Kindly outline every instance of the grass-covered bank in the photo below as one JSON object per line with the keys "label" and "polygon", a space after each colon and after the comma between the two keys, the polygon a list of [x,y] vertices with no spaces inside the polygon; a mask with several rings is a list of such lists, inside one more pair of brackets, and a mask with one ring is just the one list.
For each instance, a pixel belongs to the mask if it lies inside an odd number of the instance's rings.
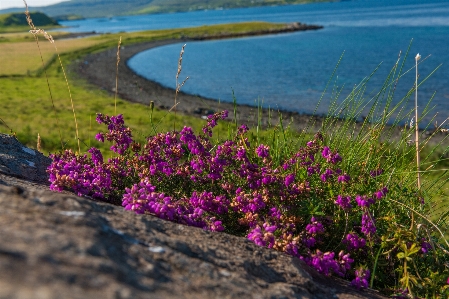
{"label": "grass-covered bank", "polygon": [[[138,213],[145,213],[180,223],[244,236],[258,245],[275,249],[300,258],[323,274],[342,276],[357,288],[372,287],[400,297],[446,298],[449,271],[446,267],[449,245],[445,238],[447,209],[435,210],[435,204],[441,204],[448,178],[444,160],[448,149],[441,143],[423,148],[429,139],[423,138],[417,149],[421,155],[421,183],[416,182],[415,148],[409,142],[414,129],[413,125],[397,127],[410,118],[413,111],[403,111],[400,106],[391,105],[395,83],[402,76],[403,59],[394,65],[384,85],[374,98],[366,98],[364,81],[342,99],[336,97],[328,115],[321,119],[318,133],[313,128],[300,132],[292,130],[285,119],[269,125],[276,115],[267,120],[268,130],[262,128],[260,114],[256,113],[256,128],[251,131],[234,117],[239,109],[214,113],[203,120],[171,111],[157,109],[151,105],[130,104],[120,99],[116,102],[112,96],[89,85],[82,78],[69,75],[68,85],[56,57],[42,67],[26,75],[4,77],[10,96],[4,107],[14,114],[14,105],[22,105],[25,117],[6,115],[4,125],[30,123],[20,138],[36,135],[34,122],[47,122],[38,129],[48,129],[42,135],[43,146],[72,149],[53,155],[53,163],[49,169],[53,190],[71,189],[78,193],[116,204]],[[224,27],[212,27],[139,33],[121,38],[125,49],[130,43],[187,37]],[[117,46],[118,35],[92,37],[98,44],[61,55],[64,65],[93,53]],[[67,85],[71,90],[80,130],[80,150],[74,136],[76,132]],[[372,106],[362,124],[357,122],[368,100]],[[57,142],[45,144],[45,133]],[[29,100],[40,96],[37,104]],[[409,100],[414,89],[403,100]],[[221,121],[230,117],[230,123]]]}

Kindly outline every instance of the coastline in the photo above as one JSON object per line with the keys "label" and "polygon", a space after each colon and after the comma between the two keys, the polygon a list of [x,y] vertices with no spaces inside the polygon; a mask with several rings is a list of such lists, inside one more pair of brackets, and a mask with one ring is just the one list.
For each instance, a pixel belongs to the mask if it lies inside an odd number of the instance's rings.
{"label": "coastline", "polygon": [[[160,40],[128,45],[124,45],[120,51],[120,61],[118,69],[118,96],[124,100],[149,105],[150,101],[154,102],[155,108],[168,111],[174,106],[175,90],[164,86],[156,82],[147,79],[134,72],[127,64],[128,60],[140,52],[157,47],[177,43],[186,43],[190,41],[219,39],[272,34],[279,34],[287,32],[321,29],[321,26],[309,25],[294,23],[282,30],[253,32],[235,35],[223,34],[216,36],[202,36],[190,38],[170,39]],[[79,77],[111,94],[115,94],[117,48],[111,48],[100,52],[86,55],[81,61],[71,64],[69,69]],[[211,113],[228,110],[230,114],[229,119],[233,119],[234,103],[218,102],[218,100],[185,93],[181,89],[177,97],[178,104],[176,108],[177,113],[203,118]],[[290,111],[261,109],[261,127],[278,124],[279,120],[278,112],[282,114],[284,126],[288,125],[295,130],[300,131],[306,128],[312,116]],[[236,115],[238,123],[253,126],[257,124],[257,107],[239,104],[237,99]],[[313,116],[315,118],[313,131],[320,129],[322,117],[318,116]],[[172,80],[175,80],[175,73]]]}
{"label": "coastline", "polygon": [[[155,108],[168,111],[174,106],[175,90],[143,77],[134,72],[127,64],[129,59],[143,51],[162,46],[177,43],[186,43],[190,41],[207,40],[240,37],[244,35],[240,34],[236,36],[225,35],[174,39],[165,39],[122,46],[120,53],[120,62],[118,68],[118,95],[122,100],[148,105],[153,101]],[[306,130],[314,133],[320,130],[325,116],[305,114],[284,110],[271,110],[263,108],[258,111],[258,107],[237,103],[236,116],[238,124],[245,124],[251,127],[257,126],[259,118],[262,128],[279,125],[279,115],[281,113],[284,127],[288,126],[293,130],[299,132]],[[115,94],[117,48],[114,47],[100,52],[86,55],[81,61],[71,64],[70,68],[79,77],[113,95]],[[227,120],[233,120],[234,103],[220,102],[218,100],[185,93],[181,90],[177,96],[177,104],[176,109],[177,113],[203,118],[212,113],[228,110],[230,116]],[[435,144],[442,140],[446,134],[438,133],[431,140],[430,144]],[[394,133],[395,139],[400,138],[402,128],[396,127]],[[421,132],[426,136],[430,136],[435,130],[429,129]],[[256,35],[282,33],[264,32]],[[363,123],[357,123],[357,127],[361,127]],[[253,33],[244,36],[251,36],[257,34]],[[172,80],[175,80],[175,73]]]}

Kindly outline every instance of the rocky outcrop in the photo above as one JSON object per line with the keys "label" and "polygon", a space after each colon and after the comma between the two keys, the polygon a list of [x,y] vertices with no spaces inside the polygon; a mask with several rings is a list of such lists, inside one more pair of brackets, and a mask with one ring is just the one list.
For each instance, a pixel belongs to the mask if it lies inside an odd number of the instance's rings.
{"label": "rocky outcrop", "polygon": [[[1,166],[0,183],[0,298],[230,298],[383,298],[373,291],[367,290],[360,292],[348,286],[346,281],[321,276],[298,259],[269,249],[259,247],[245,239],[222,233],[215,233],[162,220],[149,215],[137,215],[120,207],[86,198],[78,197],[70,193],[54,193],[46,190],[48,186],[31,182],[35,178],[34,174],[27,179],[11,177],[10,172],[25,176],[26,172],[16,172],[8,168],[34,161],[20,151],[29,152],[19,147],[17,153],[10,152],[9,164]],[[0,153],[4,156],[4,145],[11,146],[0,137]],[[17,159],[14,165],[10,159]]]}
{"label": "rocky outcrop", "polygon": [[13,136],[0,133],[0,173],[21,178],[25,178],[32,181],[44,183],[48,181],[48,176],[45,169],[50,165],[51,159],[45,156],[41,153],[33,149],[24,146]]}

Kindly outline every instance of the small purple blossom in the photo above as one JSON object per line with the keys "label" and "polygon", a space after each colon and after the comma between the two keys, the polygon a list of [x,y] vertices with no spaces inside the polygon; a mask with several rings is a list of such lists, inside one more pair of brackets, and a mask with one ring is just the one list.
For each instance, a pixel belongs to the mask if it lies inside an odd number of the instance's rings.
{"label": "small purple blossom", "polygon": [[376,169],[371,171],[370,172],[370,176],[372,177],[376,177],[381,175],[382,173],[383,175],[383,169]]}
{"label": "small purple blossom", "polygon": [[321,173],[320,179],[324,182],[328,181],[332,176],[334,172],[330,169],[326,169],[323,173],[322,175]]}
{"label": "small purple blossom", "polygon": [[350,259],[348,255],[343,258],[344,255],[342,255],[342,261],[344,265],[343,268],[339,262],[339,261],[335,260],[335,252],[327,252],[323,253],[318,248],[315,253],[308,257],[303,258],[306,263],[316,269],[320,273],[324,275],[329,276],[332,274],[336,274],[343,277],[348,267],[352,263],[352,259]]}
{"label": "small purple blossom", "polygon": [[346,183],[350,181],[350,176],[346,174],[342,174],[344,175],[339,175],[337,179],[338,182],[341,183]]}
{"label": "small purple blossom", "polygon": [[262,144],[257,147],[256,150],[256,154],[261,158],[267,158],[269,155],[269,146],[267,146]]}
{"label": "small purple blossom", "polygon": [[238,134],[241,135],[245,134],[249,129],[246,125],[242,124],[244,125],[241,125],[238,129]]}
{"label": "small purple blossom", "polygon": [[276,231],[277,227],[276,225],[271,225],[267,223],[264,223],[262,227],[258,226],[251,230],[247,236],[247,238],[255,243],[256,245],[271,248],[274,246],[275,238],[273,234]]}
{"label": "small purple blossom", "polygon": [[366,245],[366,240],[360,237],[354,233],[348,233],[343,243],[347,244],[346,245],[348,250],[357,250],[365,247]]}
{"label": "small purple blossom", "polygon": [[123,155],[129,147],[133,141],[131,131],[131,129],[124,126],[123,115],[119,114],[119,115],[110,117],[99,113],[96,119],[99,124],[103,123],[107,125],[109,132],[107,133],[99,133],[95,136],[98,141],[104,142],[104,138],[105,139],[114,143],[113,144],[110,149],[118,154]]}
{"label": "small purple blossom", "polygon": [[376,230],[376,227],[373,219],[369,212],[366,212],[362,215],[361,230],[365,235],[369,237],[375,234]]}
{"label": "small purple blossom", "polygon": [[321,222],[317,221],[318,220],[314,217],[311,218],[311,223],[306,226],[306,232],[310,235],[314,235],[323,233],[325,231],[323,226]]}
{"label": "small purple blossom", "polygon": [[427,254],[428,252],[432,250],[432,245],[428,242],[427,242],[425,238],[422,238],[421,243],[421,251],[423,254]]}
{"label": "small purple blossom", "polygon": [[91,158],[95,165],[98,165],[103,163],[103,157],[100,150],[97,149],[93,147],[87,151],[90,153],[91,153]]}
{"label": "small purple blossom", "polygon": [[358,289],[367,288],[368,288],[369,285],[368,282],[370,278],[370,270],[361,268],[355,271],[356,277],[351,282],[351,286],[352,286]]}
{"label": "small purple blossom", "polygon": [[212,130],[217,124],[218,119],[226,119],[228,116],[228,112],[229,111],[225,110],[224,111],[216,113],[207,117],[207,123],[202,129],[204,134],[210,137],[212,137]]}
{"label": "small purple blossom", "polygon": [[373,198],[365,196],[357,195],[355,199],[355,200],[358,205],[358,206],[363,207],[369,208],[371,205],[375,203],[375,200]]}
{"label": "small purple blossom", "polygon": [[326,160],[326,161],[331,163],[332,164],[337,164],[337,163],[342,161],[342,159],[340,155],[336,152],[331,152],[330,148],[326,146],[324,146],[322,151],[322,155]]}
{"label": "small purple blossom", "polygon": [[335,204],[339,205],[343,210],[350,210],[352,207],[351,203],[350,205],[351,198],[350,196],[346,196],[338,195],[337,197],[337,201],[336,199]]}
{"label": "small purple blossom", "polygon": [[295,174],[290,174],[286,176],[284,182],[285,186],[287,186],[287,187],[292,184],[295,180]]}

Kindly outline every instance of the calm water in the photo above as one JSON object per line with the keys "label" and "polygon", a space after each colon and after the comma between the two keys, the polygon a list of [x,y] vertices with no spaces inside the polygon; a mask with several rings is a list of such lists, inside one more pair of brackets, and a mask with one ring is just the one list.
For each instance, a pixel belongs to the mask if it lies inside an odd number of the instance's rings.
{"label": "calm water", "polygon": [[[440,122],[449,116],[449,1],[428,1],[424,4],[418,1],[402,1],[365,0],[307,5],[287,6],[140,16],[106,19],[95,19],[66,23],[80,25],[72,30],[84,31],[95,30],[101,32],[131,31],[158,28],[169,28],[252,20],[262,20],[276,22],[291,22],[295,21],[325,25],[323,30],[250,38],[201,42],[189,42],[184,55],[182,77],[189,76],[189,80],[183,88],[185,92],[232,102],[232,89],[239,103],[254,104],[258,98],[266,106],[308,113],[312,112],[335,66],[344,51],[344,56],[322,106],[319,111],[326,112],[332,90],[336,86],[342,89],[341,98],[345,97],[354,85],[367,76],[381,63],[380,67],[370,81],[366,90],[367,95],[378,91],[402,50],[401,63],[412,38],[410,53],[403,71],[413,67],[415,54],[419,53],[424,57],[431,56],[419,65],[420,81],[439,65],[443,65],[419,89],[421,101],[427,100],[436,92],[433,102]],[[143,76],[174,89],[178,56],[182,44],[174,44],[140,53],[129,61],[130,67]],[[414,70],[402,77],[396,88],[396,101],[403,97],[414,84]]]}

